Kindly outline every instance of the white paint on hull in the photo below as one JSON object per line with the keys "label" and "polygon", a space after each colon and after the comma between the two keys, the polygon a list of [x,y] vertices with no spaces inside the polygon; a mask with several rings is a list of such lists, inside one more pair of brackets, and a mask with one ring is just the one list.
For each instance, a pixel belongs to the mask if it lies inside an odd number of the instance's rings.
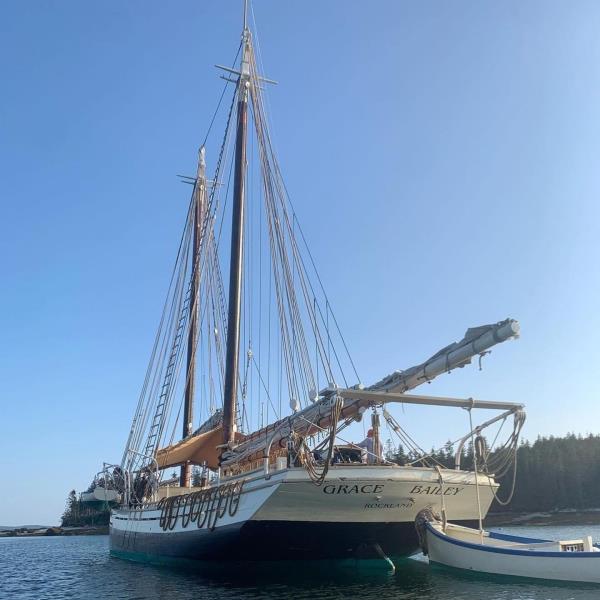
{"label": "white paint on hull", "polygon": [[[470,544],[463,539],[454,543],[445,536],[441,537],[432,533],[430,528],[427,533],[428,554],[430,562],[465,570],[493,574],[553,580],[600,583],[600,552],[546,552],[538,550],[527,551],[528,544],[507,543],[490,551],[492,540],[484,539],[484,546]],[[558,543],[553,545],[558,549]],[[528,546],[535,547],[534,543]]]}
{"label": "white paint on hull", "polygon": [[[216,522],[215,529],[251,520],[262,521],[369,523],[414,522],[417,513],[427,506],[437,511],[441,510],[442,492],[449,519],[460,520],[477,520],[475,477],[474,473],[452,470],[442,471],[444,484],[439,486],[437,472],[432,469],[390,466],[332,466],[323,485],[315,486],[304,469],[296,468],[278,471],[265,478],[261,470],[247,476],[237,511],[233,517],[227,512]],[[167,535],[197,529],[196,523],[191,522],[184,528],[180,517],[172,530],[164,531],[159,522],[161,511],[152,505],[142,509],[116,509],[112,511],[111,525],[115,530],[123,532]],[[488,478],[479,475],[483,514],[485,515],[493,498]]]}
{"label": "white paint on hull", "polygon": [[[369,467],[335,467],[331,469],[325,482],[320,486],[314,485],[303,469],[288,470],[278,488],[258,510],[252,520],[272,520],[324,522],[413,522],[418,512],[427,507],[440,511],[442,503],[442,494],[447,513],[454,520],[474,520],[478,519],[475,480],[474,474],[460,471],[443,471],[443,485],[438,484],[438,473],[430,469],[373,466]],[[483,514],[487,513],[493,497],[488,478],[479,477]]]}

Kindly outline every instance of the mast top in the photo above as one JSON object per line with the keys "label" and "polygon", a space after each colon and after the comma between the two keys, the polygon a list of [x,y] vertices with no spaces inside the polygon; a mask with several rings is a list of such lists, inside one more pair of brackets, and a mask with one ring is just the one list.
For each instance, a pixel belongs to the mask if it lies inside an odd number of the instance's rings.
{"label": "mast top", "polygon": [[250,30],[245,26],[242,35],[242,43],[243,45],[240,69],[240,76],[238,85],[241,86],[246,96],[250,83],[250,55],[251,51],[250,44]]}
{"label": "mast top", "polygon": [[[248,98],[248,92],[251,84],[251,80],[254,79],[258,82],[263,83],[276,84],[276,81],[263,77],[251,72],[252,53],[251,42],[251,32],[248,25],[248,0],[244,0],[244,12],[243,10],[244,19],[242,35],[242,45],[241,58],[239,70],[234,68],[218,64],[214,65],[219,69],[225,71],[228,75],[221,75],[221,77],[227,81],[236,84],[241,100],[247,102]],[[238,76],[232,79],[231,75]]]}

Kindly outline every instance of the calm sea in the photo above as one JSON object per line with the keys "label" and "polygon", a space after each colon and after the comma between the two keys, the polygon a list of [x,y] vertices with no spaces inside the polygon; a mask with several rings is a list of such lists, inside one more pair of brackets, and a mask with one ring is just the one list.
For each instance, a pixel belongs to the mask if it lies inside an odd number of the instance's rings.
{"label": "calm sea", "polygon": [[[600,599],[600,586],[561,584],[548,584],[512,579],[491,579],[486,576],[431,570],[425,560],[407,559],[393,576],[384,570],[333,570],[326,568],[317,572],[300,563],[288,563],[254,566],[233,565],[209,570],[200,574],[131,563],[108,557],[108,536],[82,537],[0,538],[0,598],[21,599],[139,599],[254,599],[261,598],[330,600],[344,598],[358,598],[362,600],[412,599],[429,600],[559,600]],[[562,527],[505,527],[498,530],[539,537],[565,539],[591,534],[595,540],[600,539],[600,526]]]}

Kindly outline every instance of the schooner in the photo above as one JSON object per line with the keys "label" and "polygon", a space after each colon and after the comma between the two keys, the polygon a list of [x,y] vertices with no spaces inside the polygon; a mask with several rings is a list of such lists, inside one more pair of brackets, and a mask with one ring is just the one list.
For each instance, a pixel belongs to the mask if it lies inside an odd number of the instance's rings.
{"label": "schooner", "polygon": [[[196,176],[183,178],[193,191],[158,331],[121,463],[105,466],[101,485],[119,491],[120,503],[110,514],[110,551],[114,556],[157,563],[219,559],[378,559],[409,555],[419,547],[413,519],[423,509],[443,506],[455,523],[471,524],[486,513],[499,487],[491,470],[473,472],[460,469],[461,446],[490,423],[512,420],[515,425],[507,453],[513,452],[524,417],[522,404],[410,394],[419,385],[467,364],[497,344],[518,336],[519,324],[512,319],[469,329],[461,340],[447,346],[422,363],[366,386],[360,381],[290,199],[275,154],[265,106],[264,88],[274,82],[262,76],[245,9],[243,31],[236,61],[231,67],[220,67],[225,84],[219,107],[230,92],[224,137],[217,153],[212,178],[208,178],[206,148],[200,148]],[[392,414],[397,403],[500,411],[496,417],[469,431],[460,444],[456,469],[441,468],[425,455],[415,454],[414,464],[398,465],[387,461],[381,450],[382,427],[387,426],[410,447],[419,448]],[[343,429],[362,421],[372,432],[372,448],[368,453],[343,439]],[[173,468],[179,469],[178,481],[166,481]]]}

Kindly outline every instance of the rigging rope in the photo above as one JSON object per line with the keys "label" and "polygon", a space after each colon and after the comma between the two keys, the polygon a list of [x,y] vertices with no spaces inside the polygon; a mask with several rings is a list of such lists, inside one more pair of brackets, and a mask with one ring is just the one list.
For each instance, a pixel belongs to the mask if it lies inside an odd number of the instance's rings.
{"label": "rigging rope", "polygon": [[[250,93],[257,145],[257,170],[261,172],[264,212],[258,210],[258,228],[250,220],[246,224],[245,314],[243,334],[248,354],[244,372],[236,375],[241,382],[242,402],[258,393],[257,408],[262,409],[261,394],[266,391],[267,416],[271,408],[279,420],[281,414],[282,382],[285,376],[288,396],[295,409],[319,398],[319,377],[325,378],[328,386],[337,380],[349,385],[336,344],[340,339],[357,379],[358,374],[336,320],[292,204],[275,155],[259,81],[258,66],[255,55],[250,52],[251,85]],[[190,383],[191,369],[182,370],[185,342],[189,335],[189,308],[195,306],[198,321],[197,338],[189,355],[203,366],[202,381],[198,388],[213,413],[217,395],[222,398],[225,366],[224,341],[227,336],[227,310],[219,257],[220,243],[233,169],[231,160],[225,196],[222,204],[219,181],[229,159],[233,116],[238,90],[233,95],[226,121],[225,132],[216,164],[213,185],[207,193],[205,212],[202,217],[198,253],[190,259],[194,200],[198,193],[198,179],[195,184],[159,327],[122,462],[130,472],[146,468],[165,439],[172,422],[171,443],[181,415],[181,404],[176,414],[174,397],[179,386]],[[263,326],[263,255],[252,250],[257,234],[260,242],[263,234],[263,213],[266,244],[270,252],[268,322]],[[271,312],[279,317],[279,343],[276,359],[280,366],[275,385],[279,387],[279,407],[277,411],[271,392]],[[339,398],[332,407],[328,452],[332,453],[342,404]],[[252,262],[258,262],[259,319],[253,319],[256,301],[249,288],[256,275]],[[264,381],[262,364],[262,327],[268,327],[267,377]],[[226,82],[210,121],[203,146],[207,141],[224,100],[228,84]],[[191,298],[191,281],[196,274],[199,279],[202,298]],[[309,466],[316,482],[325,477],[329,465],[320,471],[312,460]],[[252,340],[258,338],[258,357],[254,356]],[[258,378],[254,377],[251,362],[257,370]],[[336,328],[330,329],[329,316]],[[245,407],[239,414],[244,418],[246,414]],[[252,145],[251,161],[255,153]]]}
{"label": "rigging rope", "polygon": [[[493,462],[498,456],[490,456],[491,452],[486,452],[483,464],[486,474],[499,478],[503,478],[509,471],[512,464],[513,471],[510,491],[506,499],[500,499],[490,481],[489,483],[493,496],[500,506],[506,506],[511,502],[515,492],[518,461],[518,444],[520,433],[525,422],[525,412],[519,411],[514,413],[514,418],[513,431],[507,440],[496,453],[505,453],[498,462]],[[499,467],[500,473],[494,469]]]}
{"label": "rigging rope", "polygon": [[302,465],[306,470],[310,478],[315,485],[321,486],[328,472],[330,466],[332,462],[338,423],[344,403],[342,397],[336,396],[335,400],[331,409],[331,419],[327,441],[327,453],[322,467],[320,471],[316,464],[313,454],[307,446],[305,438],[300,439],[300,446],[298,452],[298,457]]}

